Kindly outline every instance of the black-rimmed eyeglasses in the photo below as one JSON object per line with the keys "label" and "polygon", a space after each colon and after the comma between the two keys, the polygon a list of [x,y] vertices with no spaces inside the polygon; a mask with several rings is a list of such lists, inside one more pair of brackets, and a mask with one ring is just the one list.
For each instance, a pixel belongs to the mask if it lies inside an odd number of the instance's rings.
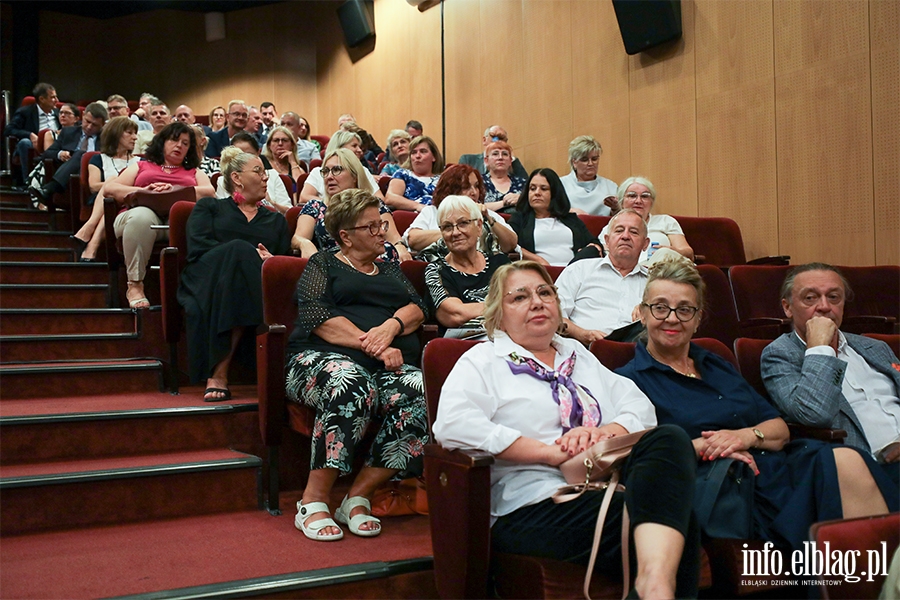
{"label": "black-rimmed eyeglasses", "polygon": [[648,307],[652,316],[656,319],[662,321],[667,319],[670,314],[674,312],[678,320],[682,322],[687,322],[693,319],[696,314],[700,309],[698,307],[686,306],[671,307],[663,303],[658,303],[650,304],[641,302],[641,306]]}

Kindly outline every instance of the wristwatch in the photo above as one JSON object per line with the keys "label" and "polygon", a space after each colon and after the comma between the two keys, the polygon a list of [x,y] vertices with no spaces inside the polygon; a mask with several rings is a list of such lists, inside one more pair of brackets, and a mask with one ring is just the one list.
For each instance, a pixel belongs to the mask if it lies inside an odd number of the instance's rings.
{"label": "wristwatch", "polygon": [[753,428],[752,430],[755,435],[757,438],[758,442],[757,447],[760,447],[765,441],[765,435],[757,428]]}

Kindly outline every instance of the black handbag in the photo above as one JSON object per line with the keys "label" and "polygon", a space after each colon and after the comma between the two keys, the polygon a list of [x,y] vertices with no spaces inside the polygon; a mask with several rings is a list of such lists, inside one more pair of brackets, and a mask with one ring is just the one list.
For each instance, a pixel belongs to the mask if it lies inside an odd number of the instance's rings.
{"label": "black handbag", "polygon": [[748,463],[728,458],[720,459],[710,462],[702,463],[698,469],[695,487],[695,512],[703,533],[710,538],[723,538],[752,539],[754,535],[753,513],[754,508],[755,475]]}

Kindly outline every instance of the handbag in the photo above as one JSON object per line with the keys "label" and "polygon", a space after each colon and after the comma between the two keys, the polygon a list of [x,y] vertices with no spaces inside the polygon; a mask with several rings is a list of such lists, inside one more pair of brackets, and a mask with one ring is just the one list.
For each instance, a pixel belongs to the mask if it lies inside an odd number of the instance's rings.
{"label": "handbag", "polygon": [[748,464],[739,460],[727,458],[701,464],[698,470],[695,487],[695,512],[700,526],[704,534],[711,538],[726,538],[749,539],[754,537],[753,515],[754,505],[755,475]]}
{"label": "handbag", "polygon": [[177,201],[195,201],[195,193],[193,187],[181,186],[174,186],[163,192],[152,192],[144,190],[140,190],[132,192],[125,196],[124,201],[125,206],[130,209],[139,206],[143,206],[149,208],[163,220],[167,219],[171,208]]}
{"label": "handbag", "polygon": [[[605,521],[614,491],[625,491],[625,487],[619,484],[621,466],[630,454],[633,448],[649,429],[603,440],[561,464],[560,468],[568,484],[559,488],[552,498],[555,503],[562,503],[576,499],[586,492],[605,490],[598,514],[590,557],[583,587],[585,599],[590,600],[589,589]],[[630,580],[629,539],[629,521],[627,507],[624,507],[621,528],[622,568],[623,566],[623,598],[628,595]]]}
{"label": "handbag", "polygon": [[419,478],[410,478],[399,481],[389,481],[375,491],[371,503],[371,514],[376,517],[415,515],[413,514],[428,515],[428,501],[424,481]]}

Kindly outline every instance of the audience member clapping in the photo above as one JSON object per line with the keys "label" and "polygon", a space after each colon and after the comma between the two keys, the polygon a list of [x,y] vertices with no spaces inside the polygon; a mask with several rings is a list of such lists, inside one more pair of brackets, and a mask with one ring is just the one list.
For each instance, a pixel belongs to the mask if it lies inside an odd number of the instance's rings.
{"label": "audience member clapping", "polygon": [[423,207],[432,203],[432,196],[436,185],[444,166],[443,158],[434,141],[429,136],[422,136],[413,139],[410,143],[410,154],[408,162],[403,168],[394,173],[385,198],[386,203],[393,209],[409,210],[419,212]]}
{"label": "audience member clapping", "polygon": [[592,235],[578,216],[570,210],[569,200],[557,174],[551,169],[544,168],[533,171],[516,205],[516,210],[510,220],[510,224],[517,234],[523,257],[543,265],[564,266],[576,259],[602,256],[602,249],[597,238]]}

